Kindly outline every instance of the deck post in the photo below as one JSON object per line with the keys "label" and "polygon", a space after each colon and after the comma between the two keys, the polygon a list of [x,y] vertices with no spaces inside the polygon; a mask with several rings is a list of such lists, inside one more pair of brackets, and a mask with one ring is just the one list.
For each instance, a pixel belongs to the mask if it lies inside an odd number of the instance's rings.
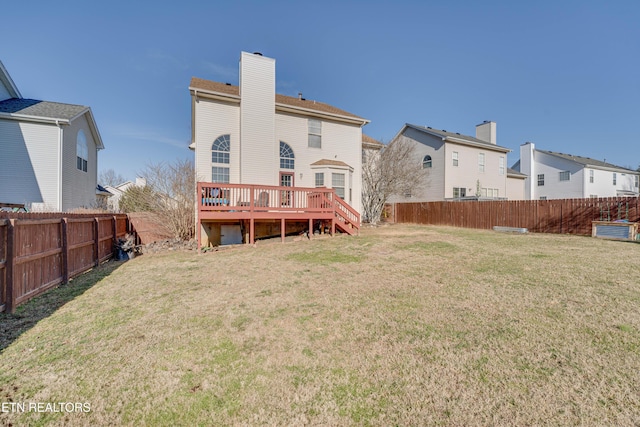
{"label": "deck post", "polygon": [[201,254],[201,221],[199,213],[197,215],[197,222],[196,226],[197,228],[196,232],[197,236],[197,242],[198,254]]}
{"label": "deck post", "polygon": [[282,243],[285,243],[286,228],[285,221],[285,217],[281,218],[281,239]]}
{"label": "deck post", "polygon": [[331,236],[333,237],[335,234],[335,218],[334,216],[331,220]]}
{"label": "deck post", "polygon": [[313,219],[310,218],[309,221],[309,231],[308,238],[311,239],[313,238]]}
{"label": "deck post", "polygon": [[251,218],[250,219],[250,244],[254,244],[255,242],[255,221],[253,217]]}

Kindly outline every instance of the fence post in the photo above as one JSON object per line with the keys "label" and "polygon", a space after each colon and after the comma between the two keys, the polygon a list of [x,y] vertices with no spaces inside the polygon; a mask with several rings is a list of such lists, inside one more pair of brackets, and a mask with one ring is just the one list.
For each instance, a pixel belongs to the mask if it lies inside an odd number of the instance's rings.
{"label": "fence post", "polygon": [[99,219],[96,217],[94,217],[93,225],[94,233],[94,248],[93,246],[94,252],[94,266],[98,266],[99,264]]}
{"label": "fence post", "polygon": [[62,283],[67,283],[69,279],[69,256],[68,233],[68,218],[62,218],[61,227],[62,225],[62,270]]}
{"label": "fence post", "polygon": [[6,312],[13,313],[15,312],[16,304],[15,305],[16,299],[14,289],[14,276],[15,254],[15,219],[10,219],[7,225],[7,242],[6,265],[6,300]]}
{"label": "fence post", "polygon": [[112,251],[112,257],[115,250],[115,246],[117,243],[117,218],[114,214],[114,216],[112,216],[112,236],[113,234],[111,253]]}

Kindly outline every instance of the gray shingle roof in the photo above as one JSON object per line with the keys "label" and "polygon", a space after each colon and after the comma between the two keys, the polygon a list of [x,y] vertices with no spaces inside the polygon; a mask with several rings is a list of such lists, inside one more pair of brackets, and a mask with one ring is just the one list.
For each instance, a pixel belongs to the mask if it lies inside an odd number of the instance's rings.
{"label": "gray shingle roof", "polygon": [[602,168],[617,169],[624,171],[631,172],[638,172],[633,170],[618,166],[607,162],[594,159],[586,157],[578,156],[556,152],[542,150],[536,149],[536,151],[568,160],[581,164],[585,166],[589,166]]}
{"label": "gray shingle roof", "polygon": [[451,138],[465,142],[471,145],[478,146],[485,146],[490,149],[492,148],[501,151],[511,151],[510,149],[481,140],[474,137],[453,132],[449,132],[445,130],[440,130],[429,127],[415,125],[407,123],[406,126],[417,130],[435,135],[440,137],[444,139],[451,139]]}
{"label": "gray shingle roof", "polygon": [[0,102],[0,112],[4,113],[17,114],[36,117],[41,117],[54,119],[69,120],[77,116],[89,107],[79,105],[67,104],[52,102],[29,99],[12,98]]}

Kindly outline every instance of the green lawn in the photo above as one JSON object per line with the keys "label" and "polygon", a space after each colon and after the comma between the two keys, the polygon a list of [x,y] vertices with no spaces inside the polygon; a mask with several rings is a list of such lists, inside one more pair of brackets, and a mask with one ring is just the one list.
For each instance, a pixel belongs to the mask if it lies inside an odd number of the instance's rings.
{"label": "green lawn", "polygon": [[142,256],[122,264],[108,264],[58,289],[71,300],[57,310],[47,310],[38,299],[21,307],[16,315],[0,314],[5,326],[20,316],[40,320],[21,334],[4,332],[0,368],[0,410],[11,402],[38,403],[70,402],[88,404],[90,412],[0,412],[0,424],[27,425],[333,425],[640,425],[640,245],[581,237],[533,234],[517,235],[443,227],[393,225],[363,230],[360,237],[325,238],[287,243],[259,242],[256,247],[239,247],[199,255],[186,251]]}

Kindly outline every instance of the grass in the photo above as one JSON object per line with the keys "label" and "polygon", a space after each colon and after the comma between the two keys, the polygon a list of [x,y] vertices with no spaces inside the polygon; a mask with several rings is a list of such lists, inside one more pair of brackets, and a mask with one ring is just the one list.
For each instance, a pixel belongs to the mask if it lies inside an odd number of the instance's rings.
{"label": "grass", "polygon": [[640,421],[640,272],[637,266],[640,245],[572,236],[514,235],[464,229],[396,225],[364,230],[359,237],[326,238],[284,244],[261,242],[254,248],[240,248],[198,255],[184,252],[144,255],[108,271],[64,305],[59,304],[31,328],[10,339],[0,355],[0,402],[88,402],[90,413],[0,413],[0,424],[26,425],[569,425],[638,425]]}

